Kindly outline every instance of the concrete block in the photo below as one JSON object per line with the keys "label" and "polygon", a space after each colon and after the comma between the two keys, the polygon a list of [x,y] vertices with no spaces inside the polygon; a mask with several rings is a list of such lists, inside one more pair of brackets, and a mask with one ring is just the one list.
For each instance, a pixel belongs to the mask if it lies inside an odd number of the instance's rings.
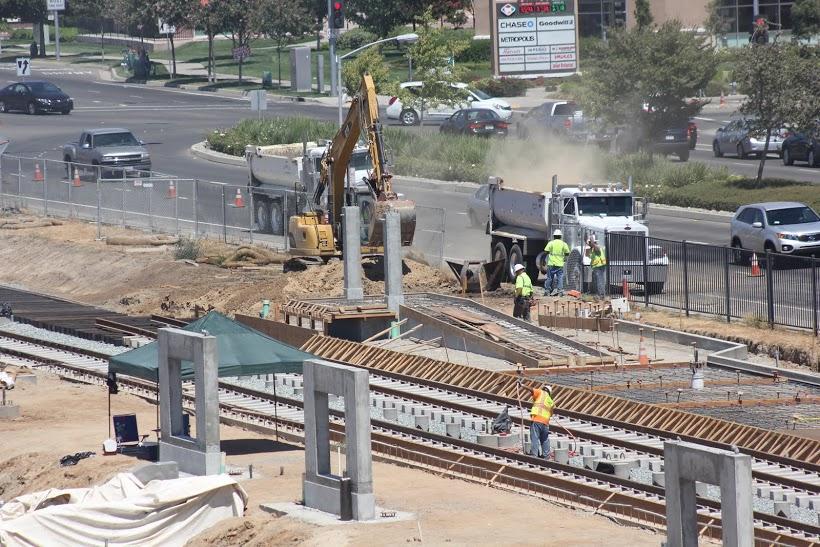
{"label": "concrete block", "polygon": [[382,408],[389,409],[387,408],[397,409],[398,411],[398,406],[399,406],[396,400],[395,399],[385,398],[382,402]]}
{"label": "concrete block", "polygon": [[21,413],[19,405],[5,405],[0,407],[0,419],[13,419],[19,417]]}
{"label": "concrete block", "polygon": [[293,396],[296,397],[302,397],[303,395],[303,388],[299,387],[295,387],[294,389],[293,387]]}
{"label": "concrete block", "polygon": [[612,460],[617,459],[621,459],[624,455],[624,451],[617,449],[605,449],[602,453],[604,459]]}
{"label": "concrete block", "polygon": [[154,480],[167,480],[179,478],[179,470],[176,462],[164,462],[154,463],[138,467],[131,471],[134,476],[144,484]]}
{"label": "concrete block", "polygon": [[476,443],[482,446],[497,448],[499,446],[498,435],[477,434],[476,437]]}
{"label": "concrete block", "polygon": [[383,417],[385,420],[396,421],[398,418],[398,410],[395,408],[384,408],[382,411]]}
{"label": "concrete block", "polygon": [[597,458],[591,455],[584,455],[583,458],[583,467],[589,469],[595,469],[596,461]]}
{"label": "concrete block", "polygon": [[515,446],[519,443],[520,435],[514,432],[507,435],[498,435],[498,444],[499,448],[510,448]]}
{"label": "concrete block", "polygon": [[16,376],[15,380],[16,384],[21,385],[37,385],[37,376],[34,374],[22,374],[17,376]]}
{"label": "concrete block", "polygon": [[652,472],[652,483],[657,486],[665,487],[665,472]]}
{"label": "concrete block", "polygon": [[411,413],[412,415],[417,416],[429,416],[430,409],[431,408],[419,405],[417,405],[412,408]]}
{"label": "concrete block", "polygon": [[810,509],[811,501],[812,496],[804,494],[799,494],[795,496],[795,504],[797,507]]}
{"label": "concrete block", "polygon": [[445,430],[446,436],[456,438],[460,438],[461,429],[461,425],[458,423],[445,423]]}
{"label": "concrete block", "polygon": [[625,479],[629,479],[631,469],[639,467],[637,460],[618,460],[616,461],[609,461],[610,464],[613,465],[615,473],[613,474],[617,477]]}
{"label": "concrete block", "polygon": [[568,448],[564,447],[565,448],[555,448],[553,451],[554,456],[557,463],[568,465],[569,463],[569,452]]}
{"label": "concrete block", "polygon": [[791,510],[792,504],[786,501],[774,501],[774,514],[777,516],[781,516],[787,518],[791,518]]}
{"label": "concrete block", "polygon": [[703,497],[707,496],[709,490],[708,486],[710,486],[706,483],[704,483],[697,481],[695,487],[696,495],[699,496]]}
{"label": "concrete block", "polygon": [[768,499],[772,490],[776,489],[776,487],[772,485],[759,484],[755,486],[755,490],[756,496],[761,498]]}
{"label": "concrete block", "polygon": [[160,440],[159,445],[159,458],[161,462],[176,462],[180,471],[193,475],[213,475],[221,473],[222,455],[220,451],[203,451],[196,448],[189,448],[181,446],[177,444],[173,444]]}
{"label": "concrete block", "polygon": [[591,455],[597,458],[603,458],[604,456],[605,449],[603,447],[599,446],[594,446],[592,447],[591,448]]}
{"label": "concrete block", "polygon": [[415,415],[414,420],[415,428],[427,431],[429,430],[430,422],[430,417],[422,415]]}

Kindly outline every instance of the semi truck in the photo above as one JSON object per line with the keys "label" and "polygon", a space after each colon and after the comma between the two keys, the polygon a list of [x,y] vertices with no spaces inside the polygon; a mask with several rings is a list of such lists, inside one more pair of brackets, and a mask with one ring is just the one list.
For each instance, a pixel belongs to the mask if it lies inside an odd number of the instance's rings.
{"label": "semi truck", "polygon": [[[249,183],[254,205],[254,218],[260,231],[276,235],[284,235],[289,217],[314,210],[313,198],[321,183],[322,159],[327,153],[329,143],[320,141],[266,146],[246,146],[245,155],[249,172]],[[362,212],[362,226],[368,226],[372,209],[369,187],[364,181],[372,167],[369,150],[366,146],[357,146],[351,155],[349,174],[353,183],[352,188]],[[321,195],[320,206],[327,208],[327,193]]]}
{"label": "semi truck", "polygon": [[556,229],[560,229],[571,252],[565,263],[564,289],[584,291],[591,282],[590,258],[585,255],[591,235],[603,246],[610,245],[606,250],[609,267],[610,290],[626,281],[640,286],[650,294],[662,293],[666,281],[669,261],[661,246],[649,244],[649,229],[643,222],[646,212],[647,200],[633,196],[631,181],[627,188],[620,184],[559,186],[557,177],[553,177],[551,192],[538,192],[507,187],[500,177],[490,177],[489,192],[491,251],[492,260],[504,260],[509,280],[514,278],[513,267],[519,263],[525,266],[527,272],[534,281],[540,272],[546,272],[546,254],[542,251]]}

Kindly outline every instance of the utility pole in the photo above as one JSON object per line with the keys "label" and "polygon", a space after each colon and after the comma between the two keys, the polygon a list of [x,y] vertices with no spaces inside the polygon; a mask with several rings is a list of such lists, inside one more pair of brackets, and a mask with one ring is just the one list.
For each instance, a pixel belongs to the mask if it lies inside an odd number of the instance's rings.
{"label": "utility pole", "polygon": [[332,22],[333,11],[332,10],[332,0],[327,0],[327,20],[329,45],[330,67],[330,96],[338,96],[339,91],[336,73],[337,69],[336,48],[336,31],[333,27]]}

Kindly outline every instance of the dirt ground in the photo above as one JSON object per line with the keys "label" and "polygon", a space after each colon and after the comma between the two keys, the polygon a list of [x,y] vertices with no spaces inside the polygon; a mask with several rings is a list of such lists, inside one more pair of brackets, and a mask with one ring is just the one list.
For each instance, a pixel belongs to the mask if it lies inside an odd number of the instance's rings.
{"label": "dirt ground", "polygon": [[[662,537],[649,531],[618,525],[603,517],[558,506],[536,499],[383,463],[374,463],[374,485],[379,508],[409,512],[416,516],[413,520],[380,524],[336,524],[319,527],[287,517],[274,517],[259,510],[260,503],[297,501],[301,496],[301,475],[304,469],[304,453],[299,446],[275,442],[274,438],[223,425],[221,433],[229,467],[254,466],[254,479],[241,482],[250,497],[245,517],[227,520],[190,541],[191,546],[259,546],[293,544],[316,545],[392,545],[408,543],[480,545],[579,545],[590,546],[624,544],[636,547],[657,547]],[[1,453],[0,458],[0,499],[9,500],[18,495],[53,487],[82,487],[103,482],[116,473],[142,464],[129,456],[101,456],[101,443],[107,436],[107,392],[104,388],[61,381],[56,376],[38,371],[38,385],[19,384],[9,397],[23,409],[21,418],[0,422]],[[113,396],[112,413],[136,413],[141,434],[154,428],[156,406],[126,393]],[[91,450],[99,454],[70,467],[59,467],[60,456]]]}
{"label": "dirt ground", "polygon": [[[253,268],[229,269],[174,259],[174,247],[133,247],[108,245],[96,239],[96,227],[89,223],[65,221],[63,225],[0,232],[0,283],[40,291],[134,315],[161,314],[182,317],[191,317],[195,307],[218,310],[229,314],[240,313],[256,314],[261,308],[261,299],[268,299],[275,304],[299,297],[342,296],[343,268],[340,260],[332,260],[328,265],[312,266],[303,271],[283,273],[281,265]],[[407,291],[449,291],[454,284],[445,273],[418,262],[406,259],[404,283]],[[384,285],[381,264],[365,262],[364,294],[384,294]],[[231,247],[207,241],[202,244],[208,254],[231,254]],[[136,236],[141,232],[106,227],[106,236]]]}

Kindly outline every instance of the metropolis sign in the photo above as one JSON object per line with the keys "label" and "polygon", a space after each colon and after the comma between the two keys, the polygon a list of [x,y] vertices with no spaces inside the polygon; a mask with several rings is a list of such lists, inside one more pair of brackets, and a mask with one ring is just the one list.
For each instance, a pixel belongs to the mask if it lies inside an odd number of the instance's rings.
{"label": "metropolis sign", "polygon": [[531,2],[526,1],[514,2],[499,0],[491,0],[491,28],[493,43],[493,72],[497,76],[535,77],[542,76],[551,77],[568,76],[576,73],[578,66],[578,32],[575,0],[554,0]]}

